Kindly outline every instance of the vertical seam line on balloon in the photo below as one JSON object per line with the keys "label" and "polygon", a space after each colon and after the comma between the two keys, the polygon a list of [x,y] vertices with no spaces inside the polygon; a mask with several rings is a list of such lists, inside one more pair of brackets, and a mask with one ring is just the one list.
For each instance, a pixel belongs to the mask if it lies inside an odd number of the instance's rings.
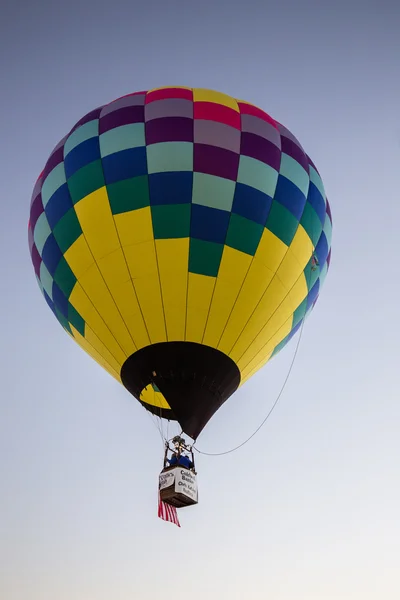
{"label": "vertical seam line on balloon", "polygon": [[194,91],[191,87],[192,93],[192,137],[193,141],[192,150],[193,155],[192,182],[192,186],[190,208],[189,236],[188,260],[187,275],[186,298],[185,324],[184,329],[184,341],[188,340],[187,339],[187,334],[188,314],[189,308],[188,304],[189,296],[189,268],[190,264],[191,242],[191,231],[193,212],[193,197],[194,175],[194,154],[195,150],[194,119]]}
{"label": "vertical seam line on balloon", "polygon": [[[113,295],[103,274],[92,252],[89,244],[82,228],[82,232],[85,238],[86,243],[93,257],[95,263],[102,279],[106,287],[123,322],[136,352],[137,348],[129,328],[121,312],[117,302]],[[101,154],[100,157],[100,164],[104,182],[104,186],[110,210],[111,218],[120,247],[122,250],[120,238],[117,230],[114,217],[111,208],[108,193],[107,185],[105,180],[105,176]],[[100,115],[98,121],[98,131],[97,138],[99,145],[99,151],[100,149],[99,131],[100,119]],[[123,253],[125,262],[126,263],[125,255]],[[129,270],[127,264],[126,265],[129,273]],[[74,204],[74,210],[76,211]],[[79,221],[77,213],[76,214]]]}
{"label": "vertical seam line on balloon", "polygon": [[[288,246],[282,259],[275,273],[272,278],[267,287],[264,291],[260,299],[247,320],[232,346],[227,354],[230,355],[249,322],[268,290],[277,275],[278,271],[284,260],[286,256],[292,242],[296,234],[308,200],[307,201],[308,196],[308,192],[307,190],[306,200],[301,214],[299,218],[297,226],[292,240]],[[256,338],[254,338],[251,343],[253,343]],[[281,152],[281,161],[282,159],[282,150]],[[303,151],[303,152],[305,156],[305,152]],[[279,178],[279,171],[278,176]]]}
{"label": "vertical seam line on balloon", "polygon": [[[249,263],[248,267],[241,283],[235,299],[232,306],[220,335],[217,342],[216,347],[218,349],[222,338],[225,332],[233,312],[238,300],[243,287],[248,275],[254,259],[256,251],[255,251]],[[240,113],[241,122],[240,137],[239,161],[238,170],[239,171],[241,152],[242,135],[243,131],[242,126],[242,114],[240,108],[239,103],[237,102]],[[235,193],[237,185],[238,172],[237,175],[235,185]],[[229,221],[229,225],[230,224],[232,213],[232,209],[231,212]],[[227,234],[226,235],[224,245],[225,246]]]}
{"label": "vertical seam line on balloon", "polygon": [[[114,214],[112,213],[110,201],[105,176],[102,158],[100,155],[100,160],[101,168],[103,175],[104,185],[108,201],[113,224],[120,248],[122,252],[127,270],[128,274],[130,275],[130,279],[132,286],[133,292],[138,302],[136,291],[133,285],[132,279],[130,271],[117,227]],[[111,290],[109,290],[110,294],[112,297],[119,313],[126,328],[134,346],[134,353],[138,349],[131,332],[120,310],[116,301],[111,293]],[[100,148],[100,136],[99,132],[101,112],[100,112],[98,120],[98,136],[99,150]],[[108,290],[109,289],[106,281],[99,267],[98,266],[99,271]],[[143,319],[143,315],[138,301],[139,309]],[[107,106],[112,103],[110,103],[105,106]],[[146,324],[144,323],[144,324],[146,328]]]}
{"label": "vertical seam line on balloon", "polygon": [[[268,319],[263,325],[262,328],[251,341],[249,344],[240,356],[239,360],[257,338],[263,329],[267,326],[269,322],[273,317],[276,312],[289,295],[297,282],[300,280],[302,275],[304,275],[304,269],[303,269],[293,285],[282,298],[278,305]],[[246,323],[246,324],[230,350],[232,352],[244,330],[246,326],[267,292],[270,285],[273,279],[277,279],[283,284],[277,272],[279,268],[279,266],[273,277],[250,316]],[[286,251],[284,257],[287,253]],[[280,266],[282,264],[281,260]],[[268,341],[270,341],[271,337]]]}
{"label": "vertical seam line on balloon", "polygon": [[[80,282],[78,277],[74,274],[76,281],[80,286],[90,303],[99,317],[103,322],[112,337],[123,354],[123,355],[127,356],[125,352],[103,318],[87,294]],[[71,207],[74,211],[77,219],[79,220],[76,212],[74,203],[73,203],[68,184],[68,180],[66,175],[64,159],[65,157],[63,152],[63,159],[61,164],[63,169],[66,182],[66,186],[71,203]],[[92,253],[88,244],[82,228],[82,234],[84,238],[90,253],[92,255],[94,263],[97,264]],[[54,236],[53,236],[56,243],[61,253],[62,257],[66,260],[63,252]],[[119,365],[119,361],[110,350],[110,353],[114,358]],[[67,140],[72,130],[65,138],[63,146],[63,151],[64,149],[65,141]],[[107,362],[104,356],[98,351],[97,351],[103,358]],[[66,300],[71,304],[70,299],[69,301],[70,295]],[[85,320],[84,320],[85,324],[92,330]],[[101,338],[94,332],[101,342]],[[69,320],[67,316],[67,321],[72,325]],[[87,341],[84,335],[82,337]],[[106,345],[102,342],[105,347]],[[52,234],[54,232],[51,230]]]}
{"label": "vertical seam line on balloon", "polygon": [[[161,278],[160,273],[157,250],[156,241],[154,234],[154,226],[153,229],[153,241],[158,277],[159,286],[161,302],[163,314],[164,325],[165,335],[166,341],[168,341],[168,332],[165,311],[163,293]],[[146,100],[148,92],[146,92],[144,104],[144,132],[145,138],[146,160],[146,167],[148,180],[149,198],[150,213],[152,221],[152,225],[153,227],[152,207],[151,200],[151,196],[150,175],[148,171],[147,143],[146,126]],[[150,339],[150,345],[152,342],[151,337]]]}
{"label": "vertical seam line on balloon", "polygon": [[[307,292],[304,299],[303,299],[299,305],[307,299],[310,291],[309,286],[311,281],[307,282],[307,278],[305,274],[304,275],[304,270],[303,268],[303,272],[307,287]],[[303,314],[299,322],[300,325],[306,318],[307,316],[307,306],[305,306]],[[292,287],[281,303],[283,302],[299,279],[301,278],[301,274]],[[259,351],[260,352],[262,351],[272,338],[272,336],[262,347]],[[312,246],[314,252],[315,247],[313,243],[313,240],[308,236],[311,242],[311,246]],[[315,281],[313,285],[315,285],[319,277],[315,280]],[[311,280],[311,273],[310,271],[309,279]],[[246,368],[249,363],[248,362],[245,368],[244,366],[244,370]],[[321,235],[323,230],[322,228],[321,232],[320,237]],[[286,335],[290,335],[291,331],[290,332]],[[248,348],[244,351],[246,352],[249,347],[248,345]],[[259,365],[262,361],[262,360],[258,363]],[[278,306],[276,310],[278,310],[279,306]],[[307,268],[307,265],[309,261],[308,261],[306,265]],[[273,352],[275,348],[271,351]],[[244,352],[243,353],[241,356],[243,356]],[[294,310],[297,310],[298,306],[297,308]],[[272,318],[272,314],[270,318]],[[287,322],[286,320],[284,324]],[[267,323],[264,325],[267,325],[268,321]],[[293,316],[294,312],[292,315]]]}
{"label": "vertical seam line on balloon", "polygon": [[[93,302],[87,294],[78,277],[76,279],[88,300],[93,307],[95,311],[103,322],[109,332],[125,357],[127,355],[125,351],[120,344],[118,340],[107,324],[105,320],[100,313]],[[73,203],[71,195],[68,184],[68,179],[66,175],[65,167],[65,163],[64,161],[65,157],[64,152],[65,143],[64,141],[63,150],[63,160],[61,164],[63,168],[67,186],[68,194],[70,198],[72,208],[79,223],[79,219],[76,211],[75,204]],[[82,235],[85,240],[88,249],[93,259],[93,261],[99,271],[101,276],[102,275],[94,256],[89,245],[82,227],[81,226]],[[110,354],[114,357],[119,365],[119,361],[110,350]],[[97,337],[101,340],[100,336],[93,330]],[[115,303],[115,301],[111,294],[112,293],[108,290],[109,292]],[[69,133],[65,140],[69,139]],[[85,326],[87,323],[85,319]],[[85,336],[82,337],[86,340]],[[107,345],[103,342],[104,346]],[[89,325],[87,326],[92,329]],[[109,287],[105,284],[107,288]],[[64,256],[64,253],[61,254]],[[62,252],[61,247],[60,250]]]}
{"label": "vertical seam line on balloon", "polygon": [[[234,182],[234,186],[232,202],[231,211],[230,209],[228,224],[223,244],[222,245],[222,253],[217,275],[215,279],[207,315],[202,338],[201,343],[204,343],[204,338],[206,334],[208,324],[213,302],[219,278],[219,273],[221,266],[222,261],[227,237],[232,216],[232,212],[236,189],[239,169],[241,152],[241,148],[242,126],[240,129],[240,137],[238,157],[238,161],[236,177]],[[235,99],[239,112],[240,118],[241,116],[240,107],[237,100]],[[214,348],[218,348],[219,339]],[[230,314],[227,319],[227,321],[229,320]],[[226,323],[224,328],[225,330]]]}
{"label": "vertical seam line on balloon", "polygon": [[[262,328],[255,337],[248,345],[239,357],[237,362],[239,362],[245,353],[246,353],[257,338],[267,326],[273,317],[288,297],[298,281],[300,280],[302,275],[304,275],[304,269],[298,277],[295,282],[287,292],[273,312],[268,319],[264,324]],[[264,349],[268,344],[274,336],[276,332],[270,336],[270,337],[256,353],[256,355]],[[294,310],[291,315],[284,322],[281,327],[288,321],[293,317]],[[254,357],[245,365],[247,366],[240,370],[243,371],[254,358]],[[307,299],[307,293],[302,301],[302,303],[306,297]],[[281,281],[278,275],[275,276]],[[289,331],[287,335],[291,334]],[[272,351],[275,349],[273,347]]]}
{"label": "vertical seam line on balloon", "polygon": [[[234,303],[230,312],[227,320],[218,342],[217,346],[219,346],[222,338],[225,332],[233,312],[239,299],[240,294],[244,286],[248,276],[256,254],[257,248],[249,264],[248,268],[241,284],[237,295]],[[247,321],[246,323],[235,340],[229,351],[227,354],[229,355],[235,345],[242,334],[247,324]],[[271,284],[274,277],[274,274],[266,289],[263,293],[264,296],[268,288]],[[288,248],[287,249],[284,256],[278,266],[278,270],[287,253]],[[263,226],[263,232],[266,227],[266,221]],[[272,196],[271,209],[274,199]],[[282,157],[282,151],[280,146],[281,154]],[[269,219],[267,214],[266,220]],[[278,178],[279,176],[279,170],[278,172]],[[260,242],[262,235],[259,241]]]}
{"label": "vertical seam line on balloon", "polygon": [[[294,287],[301,277],[303,274],[306,282],[307,292],[305,296],[299,305],[305,300],[307,299],[310,291],[309,287],[311,279],[311,272],[309,277],[309,281],[307,283],[307,278],[304,271],[308,264],[309,259],[300,275],[297,279],[293,285],[284,297],[271,315],[266,323],[264,324],[262,329],[264,329],[279,308],[288,296]],[[256,340],[261,331],[256,336],[243,352],[238,360],[239,361],[245,353],[250,347],[252,343]],[[310,259],[311,258],[315,248],[317,244],[314,244],[312,238],[307,234],[310,240],[312,250]],[[307,204],[308,200],[308,191],[307,193],[306,202],[303,209],[296,232],[300,224],[300,221],[305,209],[305,205]],[[303,316],[299,322],[301,323],[306,317],[307,311],[305,307]],[[267,342],[263,345],[259,352],[269,343],[273,336],[271,336]],[[275,275],[279,280],[278,270]],[[322,228],[320,236],[321,237],[323,229]],[[317,243],[318,243],[319,239],[318,237]],[[314,284],[316,284],[317,278]],[[304,153],[306,157],[308,156]],[[293,318],[294,311],[292,315]],[[291,334],[289,332],[287,335]],[[234,343],[236,344],[238,340]],[[262,299],[261,297],[260,303]],[[297,310],[297,306],[295,310]],[[246,366],[249,364],[248,362]]]}
{"label": "vertical seam line on balloon", "polygon": [[[116,379],[117,381],[121,381],[120,375],[110,364],[98,350],[83,336],[82,337],[86,344],[92,348],[94,352],[101,356],[104,361],[108,366],[110,370],[111,371],[116,374]],[[70,337],[79,345],[83,351],[85,351],[85,349],[81,346],[80,346],[79,341],[73,334],[74,333],[69,333]],[[113,357],[119,365],[119,362],[114,356],[110,350],[108,350]],[[99,364],[92,354],[91,356],[98,364]],[[98,338],[100,342],[101,342],[100,338]],[[104,346],[106,345],[102,342]],[[72,325],[71,323],[72,327],[75,327]],[[98,337],[96,333],[96,337]]]}
{"label": "vertical seam line on balloon", "polygon": [[[115,230],[120,246],[124,259],[128,274],[129,274],[132,287],[133,293],[136,298],[142,320],[148,337],[149,343],[151,342],[149,333],[142,309],[139,300],[133,280],[132,275],[121,240],[116,223],[115,216],[111,209],[111,205],[109,200],[107,184],[106,185],[104,170],[103,166],[102,157],[101,158],[101,165],[106,192],[110,207],[110,211],[112,216],[113,221]],[[123,320],[130,336],[135,347],[135,353],[138,349],[129,328],[125,322],[121,313],[121,317]],[[100,120],[101,112],[99,118],[99,124]],[[112,103],[110,102],[106,107],[107,106]],[[100,145],[100,139],[99,142]]]}

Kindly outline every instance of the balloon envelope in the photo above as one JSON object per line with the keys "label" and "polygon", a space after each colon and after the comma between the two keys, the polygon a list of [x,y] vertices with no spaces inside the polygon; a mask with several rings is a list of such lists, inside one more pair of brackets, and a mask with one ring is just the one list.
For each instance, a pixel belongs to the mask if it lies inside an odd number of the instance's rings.
{"label": "balloon envelope", "polygon": [[180,422],[184,431],[195,439],[221,404],[289,341],[315,303],[329,266],[332,224],[330,209],[318,171],[296,138],[286,128],[256,106],[212,90],[172,87],[131,94],[94,110],[82,118],[54,149],[34,189],[29,224],[29,245],[37,280],[47,302],[60,323],[79,345],[119,381],[151,412]]}

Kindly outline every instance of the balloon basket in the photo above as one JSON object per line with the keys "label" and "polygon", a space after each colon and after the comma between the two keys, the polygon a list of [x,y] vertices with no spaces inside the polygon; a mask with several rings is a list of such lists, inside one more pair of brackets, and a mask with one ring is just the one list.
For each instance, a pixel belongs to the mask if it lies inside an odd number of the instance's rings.
{"label": "balloon basket", "polygon": [[193,505],[198,503],[198,499],[197,478],[195,473],[191,470],[181,466],[174,466],[164,468],[159,477],[159,487],[160,497],[162,501],[176,508],[181,508]]}

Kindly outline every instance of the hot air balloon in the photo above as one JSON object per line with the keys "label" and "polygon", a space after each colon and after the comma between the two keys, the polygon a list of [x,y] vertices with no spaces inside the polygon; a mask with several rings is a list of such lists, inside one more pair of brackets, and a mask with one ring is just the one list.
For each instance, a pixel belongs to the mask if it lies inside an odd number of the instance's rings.
{"label": "hot air balloon", "polygon": [[51,310],[69,335],[153,414],[179,422],[184,432],[195,440],[216,411],[243,384],[289,342],[315,304],[330,264],[332,220],[323,184],[316,167],[293,134],[260,108],[217,91],[183,87],[167,87],[129,94],[86,114],[54,148],[35,186],[30,210],[29,245],[38,284]]}

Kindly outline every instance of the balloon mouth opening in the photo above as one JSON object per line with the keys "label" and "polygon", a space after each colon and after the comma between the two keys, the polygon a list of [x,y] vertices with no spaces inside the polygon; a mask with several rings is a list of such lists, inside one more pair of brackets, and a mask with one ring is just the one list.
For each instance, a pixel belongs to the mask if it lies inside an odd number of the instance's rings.
{"label": "balloon mouth opening", "polygon": [[[193,439],[196,439],[210,419],[222,405],[239,387],[241,378],[239,369],[232,359],[220,351],[205,345],[192,342],[162,342],[145,347],[131,355],[124,363],[121,370],[121,381],[130,393],[142,403],[146,409],[158,416],[179,422],[183,431]],[[151,384],[154,391],[161,394],[168,407],[155,403],[145,402],[145,395],[143,391]]]}

